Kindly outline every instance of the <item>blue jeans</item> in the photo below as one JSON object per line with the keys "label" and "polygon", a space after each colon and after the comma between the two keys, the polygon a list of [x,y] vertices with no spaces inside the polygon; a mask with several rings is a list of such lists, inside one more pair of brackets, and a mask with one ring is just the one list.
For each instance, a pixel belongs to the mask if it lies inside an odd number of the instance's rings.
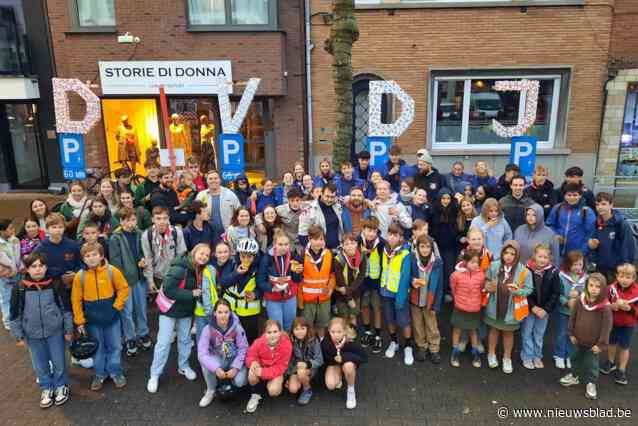
{"label": "blue jeans", "polygon": [[570,316],[562,313],[557,314],[557,329],[555,341],[554,346],[554,357],[563,358],[565,359],[570,357],[570,356],[574,351],[574,347],[569,338],[568,329],[568,325]]}
{"label": "blue jeans", "polygon": [[[207,387],[207,390],[215,391],[218,383],[218,379],[215,372],[209,371],[202,366],[202,370]],[[233,384],[238,388],[240,388],[246,385],[248,372],[246,367],[242,366],[233,380]],[[230,370],[233,359],[229,359],[221,363],[221,368],[225,371]]]}
{"label": "blue jeans", "polygon": [[124,336],[126,341],[133,341],[149,334],[147,318],[147,301],[148,285],[145,280],[142,280],[135,285],[129,287],[129,296],[120,314]]}
{"label": "blue jeans", "polygon": [[10,322],[10,306],[11,296],[12,290],[14,286],[18,281],[17,276],[12,278],[0,278],[0,302],[1,306],[2,318],[5,327],[8,327]]}
{"label": "blue jeans", "polygon": [[195,346],[197,347],[198,342],[204,327],[209,324],[210,320],[208,317],[204,316],[198,316],[196,315],[192,318],[194,318],[196,330],[196,335]]}
{"label": "blue jeans", "polygon": [[174,318],[159,314],[159,328],[157,336],[157,341],[155,345],[153,361],[150,370],[151,377],[160,377],[170,354],[172,335],[173,331],[177,328],[178,364],[178,368],[183,369],[189,367],[188,361],[190,356],[192,342],[190,333],[192,324],[192,317],[180,318]]}
{"label": "blue jeans", "polygon": [[534,359],[541,359],[543,355],[543,344],[545,332],[549,321],[549,315],[547,315],[541,319],[531,312],[522,322],[521,327],[521,336],[522,346],[521,357],[522,361],[531,361]]}
{"label": "blue jeans", "polygon": [[122,344],[121,341],[121,329],[119,321],[114,321],[111,325],[103,326],[88,324],[86,328],[89,334],[100,342],[97,352],[94,357],[94,363],[95,375],[100,378],[113,377],[119,376],[123,374],[121,359]]}
{"label": "blue jeans", "polygon": [[26,338],[26,342],[29,348],[33,367],[37,376],[39,385],[42,390],[52,390],[60,386],[69,385],[69,380],[65,354],[65,343],[62,330],[60,333],[43,339],[34,339]]}
{"label": "blue jeans", "polygon": [[282,301],[274,301],[266,300],[266,307],[268,318],[279,322],[283,329],[291,332],[292,324],[296,316],[297,308],[297,301],[295,296],[289,299]]}

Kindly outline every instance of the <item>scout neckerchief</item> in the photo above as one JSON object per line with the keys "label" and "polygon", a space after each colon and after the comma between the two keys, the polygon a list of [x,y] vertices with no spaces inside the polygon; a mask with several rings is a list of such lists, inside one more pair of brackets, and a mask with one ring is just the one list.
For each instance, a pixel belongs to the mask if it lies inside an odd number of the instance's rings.
{"label": "scout neckerchief", "polygon": [[586,299],[584,291],[581,295],[580,300],[581,303],[586,310],[591,312],[592,311],[603,309],[606,306],[610,304],[609,300],[606,298],[601,302],[597,304],[592,306],[588,305]]}
{"label": "scout neckerchief", "polygon": [[[289,249],[284,256],[276,255],[274,256],[275,260],[275,268],[277,273],[279,277],[284,277],[288,276],[289,271],[291,262],[290,263],[291,257],[291,253]],[[323,252],[322,255],[323,257]]]}

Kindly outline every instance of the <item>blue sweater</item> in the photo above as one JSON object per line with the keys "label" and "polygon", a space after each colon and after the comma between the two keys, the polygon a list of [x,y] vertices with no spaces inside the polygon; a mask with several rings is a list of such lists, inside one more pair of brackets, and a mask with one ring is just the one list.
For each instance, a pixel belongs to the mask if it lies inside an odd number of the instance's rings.
{"label": "blue sweater", "polygon": [[554,206],[551,211],[546,223],[559,236],[564,237],[565,241],[561,246],[561,257],[573,250],[581,250],[585,255],[589,254],[588,240],[591,238],[595,227],[596,215],[590,208],[586,206],[584,198],[582,198],[576,206],[570,206],[565,203],[561,203]]}
{"label": "blue sweater", "polygon": [[35,252],[45,254],[48,266],[48,274],[54,279],[59,278],[65,273],[70,271],[75,272],[81,268],[82,264],[79,245],[74,241],[65,236],[59,244],[53,244],[48,237],[35,249]]}
{"label": "blue sweater", "polygon": [[622,214],[617,211],[613,211],[612,217],[606,223],[599,217],[591,238],[599,239],[600,243],[598,247],[593,253],[598,268],[604,270],[611,270],[624,263],[633,263],[636,257],[636,248],[633,233],[629,224]]}
{"label": "blue sweater", "polygon": [[211,244],[214,239],[214,232],[212,227],[209,222],[205,221],[203,223],[203,228],[201,231],[195,228],[192,223],[187,226],[183,232],[184,240],[188,251],[192,250],[193,247],[199,243],[206,243]]}

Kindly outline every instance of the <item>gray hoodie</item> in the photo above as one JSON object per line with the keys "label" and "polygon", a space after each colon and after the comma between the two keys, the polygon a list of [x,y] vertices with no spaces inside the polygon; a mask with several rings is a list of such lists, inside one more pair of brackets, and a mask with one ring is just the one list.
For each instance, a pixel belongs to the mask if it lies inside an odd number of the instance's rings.
{"label": "gray hoodie", "polygon": [[560,264],[560,249],[557,237],[553,230],[545,225],[545,220],[543,208],[537,204],[533,204],[525,209],[525,216],[530,209],[534,211],[537,219],[535,225],[531,226],[526,223],[518,227],[515,231],[514,238],[520,245],[520,262],[525,265],[533,256],[535,246],[539,244],[545,244],[549,246],[552,252],[552,262],[557,268]]}

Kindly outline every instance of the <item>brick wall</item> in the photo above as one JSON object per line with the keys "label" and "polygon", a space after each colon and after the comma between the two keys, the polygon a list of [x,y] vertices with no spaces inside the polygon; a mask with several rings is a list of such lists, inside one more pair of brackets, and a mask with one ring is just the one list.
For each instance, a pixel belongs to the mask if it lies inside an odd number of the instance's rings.
{"label": "brick wall", "polygon": [[613,22],[612,37],[610,49],[610,57],[613,59],[621,59],[621,63],[625,63],[634,68],[638,68],[638,31],[636,30],[638,21],[638,1],[634,0],[616,0],[615,4]]}
{"label": "brick wall", "polygon": [[[103,60],[140,60],[168,60],[227,59],[231,61],[234,81],[244,81],[251,77],[258,77],[262,79],[257,95],[274,97],[273,125],[276,140],[277,166],[303,159],[304,145],[303,110],[304,105],[303,4],[300,0],[279,0],[279,26],[281,31],[261,32],[187,32],[185,0],[116,0],[116,13],[118,34],[129,32],[143,40],[138,46],[117,43],[116,34],[101,34],[69,33],[70,23],[67,10],[67,0],[47,0],[53,51],[58,77],[77,78],[83,81],[92,81],[99,85],[98,61]],[[90,167],[107,165],[104,130],[100,124],[89,136],[86,155]],[[99,86],[94,86],[95,93],[101,94]]]}
{"label": "brick wall", "polygon": [[[584,7],[528,7],[526,14],[516,7],[484,8],[394,9],[356,10],[356,16],[361,36],[354,46],[353,55],[354,74],[371,73],[397,81],[402,88],[414,98],[416,105],[416,118],[398,142],[406,151],[413,153],[426,143],[428,77],[431,69],[478,68],[572,67],[567,135],[567,146],[575,153],[596,153],[599,136],[602,100],[611,30],[613,0],[588,0]],[[323,41],[328,37],[330,28],[320,17],[314,17],[312,37],[316,47],[313,54],[313,143],[323,139],[331,142],[335,136],[334,98],[331,71],[332,57],[322,49]],[[331,2],[327,0],[312,0],[312,13],[329,12]],[[330,155],[332,146],[328,143],[314,145],[315,156]]]}

